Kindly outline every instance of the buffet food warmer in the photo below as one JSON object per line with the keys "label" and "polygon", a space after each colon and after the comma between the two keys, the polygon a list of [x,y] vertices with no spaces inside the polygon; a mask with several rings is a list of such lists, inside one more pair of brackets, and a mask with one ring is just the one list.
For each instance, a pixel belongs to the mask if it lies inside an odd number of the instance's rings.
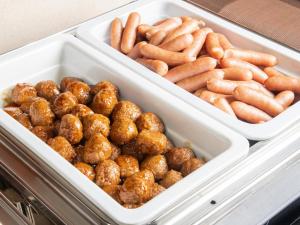
{"label": "buffet food warmer", "polygon": [[[276,56],[280,62],[280,70],[295,77],[300,70],[300,53],[276,43],[191,4],[180,0],[173,1],[143,0],[134,2],[63,32],[0,56],[0,74],[8,74],[1,78],[1,90],[2,104],[8,94],[7,90],[18,82],[37,82],[43,79],[61,80],[62,74],[75,74],[91,82],[96,82],[102,79],[109,79],[118,85],[127,98],[135,101],[146,110],[153,110],[162,117],[168,128],[168,133],[176,143],[191,142],[200,149],[199,154],[210,160],[203,167],[185,178],[178,184],[140,208],[129,210],[118,205],[55,153],[40,140],[11,118],[2,109],[0,116],[0,161],[2,181],[1,188],[1,216],[3,224],[203,224],[262,224],[300,196],[299,156],[300,129],[298,109],[300,103],[296,103],[279,116],[264,124],[255,125],[236,120],[170,83],[113,49],[107,44],[110,24],[114,17],[118,16],[125,21],[129,13],[135,11],[139,12],[149,24],[165,17],[188,15],[201,18],[212,28],[227,35],[234,45],[270,53]],[[257,213],[258,203],[261,209]]]}

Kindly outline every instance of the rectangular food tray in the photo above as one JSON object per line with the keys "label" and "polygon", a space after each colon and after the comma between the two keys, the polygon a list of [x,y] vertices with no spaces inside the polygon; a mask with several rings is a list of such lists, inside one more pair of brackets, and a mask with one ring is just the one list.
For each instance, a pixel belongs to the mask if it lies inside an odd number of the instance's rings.
{"label": "rectangular food tray", "polygon": [[7,54],[0,57],[0,97],[0,106],[4,105],[12,87],[17,83],[26,82],[34,84],[42,80],[52,80],[59,82],[63,76],[75,76],[81,78],[90,83],[95,83],[102,80],[109,80],[119,87],[122,98],[130,100],[141,106],[144,111],[151,111],[160,116],[167,128],[167,134],[176,145],[190,145],[198,157],[204,157],[209,160],[205,165],[144,205],[136,209],[127,209],[121,206],[103,191],[83,175],[69,163],[38,138],[2,110],[0,108],[0,125],[13,135],[30,149],[29,153],[37,156],[58,173],[64,179],[85,195],[88,200],[118,224],[142,224],[150,222],[190,194],[208,184],[210,180],[217,179],[220,174],[247,155],[249,150],[248,142],[245,138],[190,106],[166,91],[148,81],[129,69],[99,52],[69,34],[61,34],[40,41]]}
{"label": "rectangular food tray", "polygon": [[76,33],[77,37],[130,68],[149,80],[171,93],[175,95],[194,107],[230,127],[251,140],[265,140],[274,137],[292,125],[300,119],[300,102],[295,104],[279,115],[270,121],[262,124],[250,124],[234,118],[188,92],[149,70],[143,66],[109,46],[109,37],[111,21],[116,17],[121,18],[124,25],[130,12],[139,12],[142,19],[141,23],[152,24],[162,18],[186,15],[202,19],[206,22],[207,26],[218,32],[225,34],[235,46],[246,49],[250,49],[272,54],[278,58],[279,64],[277,67],[280,71],[292,76],[300,76],[300,54],[252,32],[242,28],[213,14],[184,1],[178,0],[141,0],[89,21],[78,28]]}

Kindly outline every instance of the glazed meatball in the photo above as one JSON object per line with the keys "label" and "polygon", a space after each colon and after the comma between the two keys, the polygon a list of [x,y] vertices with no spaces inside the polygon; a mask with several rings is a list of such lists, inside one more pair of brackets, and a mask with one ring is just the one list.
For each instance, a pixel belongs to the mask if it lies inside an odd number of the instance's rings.
{"label": "glazed meatball", "polygon": [[4,111],[9,114],[9,115],[15,119],[23,113],[21,109],[18,107],[8,106],[10,107],[4,107]]}
{"label": "glazed meatball", "polygon": [[75,151],[72,146],[65,137],[58,136],[57,137],[49,139],[48,142],[47,142],[49,146],[57,152],[64,158],[71,163],[73,159],[74,159],[76,155]]}
{"label": "glazed meatball", "polygon": [[63,93],[65,91],[67,86],[71,83],[75,81],[82,81],[84,80],[74,77],[65,77],[61,80],[60,84],[60,88]]}
{"label": "glazed meatball", "polygon": [[106,192],[109,195],[115,200],[120,203],[121,203],[121,201],[119,197],[119,193],[120,191],[121,185],[106,185],[102,187],[102,190]]}
{"label": "glazed meatball", "polygon": [[192,150],[188,148],[172,148],[166,153],[166,157],[168,164],[169,168],[180,171],[181,168],[183,163],[187,160],[188,160],[194,157],[194,154]]}
{"label": "glazed meatball", "polygon": [[152,198],[153,198],[165,190],[165,188],[161,185],[157,184],[159,183],[154,183],[152,193]]}
{"label": "glazed meatball", "polygon": [[87,106],[82,104],[78,104],[73,108],[71,113],[76,116],[81,120],[83,120],[83,118],[89,115],[91,115],[95,113]]}
{"label": "glazed meatball", "polygon": [[158,116],[151,112],[146,112],[148,113],[144,113],[139,116],[136,121],[137,129],[138,127],[139,132],[143,130],[157,131],[158,132],[164,133],[164,126],[162,122],[159,118]]}
{"label": "glazed meatball", "polygon": [[88,164],[87,164],[83,162],[78,162],[73,165],[83,174],[89,179],[92,181],[94,180],[95,176],[95,172],[93,167]]}
{"label": "glazed meatball", "polygon": [[120,169],[121,177],[124,178],[128,177],[136,173],[137,172],[139,172],[139,163],[137,159],[132,156],[128,155],[121,155],[115,160],[118,165],[119,165]]}
{"label": "glazed meatball", "polygon": [[126,204],[136,204],[143,203],[151,199],[152,195],[152,189],[154,182],[154,177],[151,171],[147,170],[143,170],[143,171],[138,172],[131,176],[127,178],[121,188],[120,193],[120,199]]}
{"label": "glazed meatball", "polygon": [[25,127],[30,130],[33,128],[32,123],[31,123],[29,115],[25,113],[20,114],[19,116],[17,116],[16,120],[20,123]]}
{"label": "glazed meatball", "polygon": [[116,86],[110,82],[105,80],[100,82],[99,82],[95,85],[94,86],[91,90],[91,93],[94,95],[96,95],[99,91],[104,90],[110,90],[114,92],[117,97],[119,92],[117,87],[118,86]]}
{"label": "glazed meatball", "polygon": [[138,161],[142,161],[144,158],[143,152],[142,154],[137,148],[136,141],[134,140],[126,144],[121,146],[121,150],[123,155],[130,155],[138,159]]}
{"label": "glazed meatball", "polygon": [[96,133],[100,133],[104,136],[106,137],[109,135],[110,129],[110,120],[106,117],[100,114],[94,114],[84,117],[83,122],[84,137],[87,139],[89,139],[92,135]]}
{"label": "glazed meatball", "polygon": [[110,160],[104,160],[104,161],[99,163],[95,169],[96,173],[96,184],[101,187],[108,185],[118,185],[120,182],[121,181],[120,176],[120,169],[119,167],[114,161]]}
{"label": "glazed meatball", "polygon": [[38,137],[43,141],[46,142],[49,140],[47,139],[53,138],[55,133],[54,131],[54,127],[50,126],[35,126],[31,131]]}
{"label": "glazed meatball", "polygon": [[35,88],[37,92],[37,95],[51,102],[60,94],[59,88],[57,84],[54,81],[50,80],[45,80],[47,81],[42,81],[36,84]]}
{"label": "glazed meatball", "polygon": [[80,142],[83,137],[83,127],[81,122],[79,118],[71,114],[67,114],[62,117],[59,130],[59,135],[64,137],[72,144],[76,144]]}
{"label": "glazed meatball", "polygon": [[91,98],[90,93],[90,89],[89,85],[83,82],[79,81],[74,81],[72,82],[71,82],[66,86],[65,91],[69,91],[77,98],[78,102],[78,103],[83,104],[87,104],[90,102]]}
{"label": "glazed meatball", "polygon": [[159,132],[157,132],[146,130],[142,130],[138,135],[136,141],[137,146],[138,150],[145,154],[149,154],[153,155],[157,154],[161,154],[165,152],[167,144],[167,139],[165,135]]}
{"label": "glazed meatball", "polygon": [[118,103],[118,99],[114,91],[104,89],[100,91],[94,96],[93,101],[91,107],[92,108],[94,112],[102,114],[106,116],[109,116],[112,112],[114,108],[117,104]]}
{"label": "glazed meatball", "polygon": [[53,103],[53,110],[56,115],[60,118],[64,115],[67,114],[71,113],[71,112],[78,102],[76,97],[70,92],[66,92],[62,93],[56,97]]}
{"label": "glazed meatball", "polygon": [[110,143],[101,133],[97,133],[93,135],[88,140],[85,145],[83,156],[84,160],[84,162],[92,164],[96,164],[100,162],[110,158],[112,152]]}
{"label": "glazed meatball", "polygon": [[119,119],[128,118],[134,121],[142,114],[141,110],[137,105],[132,102],[128,101],[120,101],[115,107],[112,114],[112,119],[115,120]]}
{"label": "glazed meatball", "polygon": [[119,119],[114,121],[111,127],[110,137],[113,142],[119,145],[127,144],[128,143],[135,138],[138,134],[138,132],[135,124],[131,119],[127,118],[122,118],[124,119]]}
{"label": "glazed meatball", "polygon": [[111,154],[110,158],[111,160],[115,160],[121,153],[121,149],[117,146],[111,143],[112,154]]}
{"label": "glazed meatball", "polygon": [[146,169],[150,170],[153,174],[156,180],[159,180],[163,178],[164,176],[168,171],[168,167],[167,162],[164,156],[162,155],[156,155],[152,156],[148,156],[141,164],[141,169]]}
{"label": "glazed meatball", "polygon": [[31,85],[24,83],[20,83],[16,85],[12,91],[11,97],[13,102],[17,104],[17,105],[21,105],[22,103],[27,102],[30,98],[35,97],[37,96],[37,92],[35,88]]}
{"label": "glazed meatball", "polygon": [[76,151],[76,156],[74,160],[74,163],[81,162],[85,161],[84,160],[83,156],[84,152],[84,147],[83,145],[79,145],[75,147],[74,146],[75,153]]}
{"label": "glazed meatball", "polygon": [[55,116],[51,109],[49,102],[44,99],[40,99],[33,102],[30,107],[29,114],[33,125],[38,126],[44,126],[51,125],[53,122],[55,118]]}
{"label": "glazed meatball", "polygon": [[161,185],[165,188],[168,188],[179,181],[180,180],[182,179],[182,176],[180,172],[173,170],[169,170],[171,171],[168,171],[164,177],[159,183]]}
{"label": "glazed meatball", "polygon": [[206,163],[202,160],[197,158],[192,158],[188,160],[187,160],[183,163],[181,168],[181,172],[183,176],[186,176],[202,166],[203,165]]}
{"label": "glazed meatball", "polygon": [[30,108],[31,104],[37,100],[40,100],[44,98],[38,97],[33,97],[31,98],[25,102],[20,105],[20,109],[24,112],[28,114],[30,113]]}

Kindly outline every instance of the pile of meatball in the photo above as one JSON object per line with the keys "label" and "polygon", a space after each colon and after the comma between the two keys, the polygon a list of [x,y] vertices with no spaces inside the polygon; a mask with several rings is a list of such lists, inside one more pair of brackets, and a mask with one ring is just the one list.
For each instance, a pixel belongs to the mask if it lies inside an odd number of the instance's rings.
{"label": "pile of meatball", "polygon": [[26,83],[19,83],[13,88],[9,104],[3,110],[18,121],[73,165],[90,180],[94,182],[115,200],[127,208],[136,208],[145,203],[201,166],[206,162],[202,159],[196,158],[192,150],[184,147],[175,147],[165,134],[165,126],[159,117],[151,112],[142,112],[141,108],[129,100],[120,100],[119,89],[109,81],[102,81],[94,85],[89,85],[82,80],[74,77],[64,77],[59,85],[50,80],[42,81],[33,86]]}

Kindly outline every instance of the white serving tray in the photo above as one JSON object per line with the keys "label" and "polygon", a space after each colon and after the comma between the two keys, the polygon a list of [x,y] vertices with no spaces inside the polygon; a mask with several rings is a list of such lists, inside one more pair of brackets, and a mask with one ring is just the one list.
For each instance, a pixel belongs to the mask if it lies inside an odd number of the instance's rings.
{"label": "white serving tray", "polygon": [[120,17],[125,25],[128,14],[134,11],[139,12],[142,17],[142,23],[146,23],[150,24],[162,18],[175,16],[188,15],[201,18],[205,21],[207,25],[217,32],[224,33],[230,40],[235,45],[242,48],[255,50],[273,54],[278,58],[279,62],[278,69],[292,76],[300,76],[300,54],[261,36],[255,33],[242,28],[211,13],[180,0],[140,0],[136,2],[96,18],[80,26],[77,31],[77,37],[130,68],[149,80],[192,105],[201,111],[225,124],[251,140],[265,140],[275,136],[292,125],[300,119],[300,102],[295,104],[284,112],[267,123],[259,124],[251,124],[235,119],[206,102],[200,99],[142,66],[126,56],[109,46],[109,40],[110,24],[114,17]]}
{"label": "white serving tray", "polygon": [[91,83],[95,83],[101,80],[110,80],[120,88],[122,98],[131,100],[141,106],[144,111],[151,111],[158,114],[164,122],[167,128],[167,135],[178,145],[191,145],[197,156],[203,156],[210,160],[205,165],[138,209],[127,209],[121,206],[92,182],[38,138],[2,110],[0,110],[0,124],[30,149],[29,154],[33,154],[39,157],[46,163],[55,170],[68,182],[80,191],[91,202],[114,221],[119,224],[142,224],[150,222],[155,218],[162,214],[199,188],[203,188],[213,180],[217,180],[219,176],[248,154],[249,148],[247,140],[235,132],[185,103],[168,92],[153,84],[129,69],[90,47],[71,35],[65,34],[45,39],[7,54],[0,57],[0,86],[0,106],[4,103],[3,99],[8,96],[11,88],[18,82],[24,82],[35,83],[41,80],[50,79],[59,82],[63,76],[77,76]]}

